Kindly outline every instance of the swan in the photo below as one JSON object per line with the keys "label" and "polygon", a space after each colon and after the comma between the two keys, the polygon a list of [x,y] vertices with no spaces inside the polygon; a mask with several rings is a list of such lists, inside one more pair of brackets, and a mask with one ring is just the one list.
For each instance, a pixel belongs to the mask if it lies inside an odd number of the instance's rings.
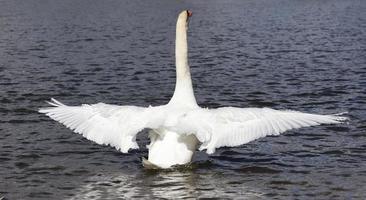
{"label": "swan", "polygon": [[179,14],[176,26],[176,44],[175,48],[176,64],[176,82],[174,94],[169,102],[165,105],[152,107],[122,106],[99,103],[90,105],[86,104],[79,106],[68,106],[52,98],[49,102],[50,107],[40,108],[40,112],[61,123],[75,132],[81,134],[86,138],[99,144],[109,145],[126,154],[131,149],[137,149],[136,134],[145,129],[149,129],[148,159],[143,159],[144,167],[169,168],[175,165],[183,165],[191,162],[192,157],[197,149],[204,150],[209,154],[214,153],[216,148],[227,146],[231,147],[241,145],[262,137],[270,135],[277,135],[291,129],[322,124],[335,124],[345,122],[348,118],[339,115],[344,114],[325,115],[311,114],[288,110],[276,110],[268,108],[249,108],[223,107],[215,109],[202,108],[197,104],[193,90],[190,69],[188,65],[188,55],[187,36],[188,22],[192,15],[191,11],[185,10]]}

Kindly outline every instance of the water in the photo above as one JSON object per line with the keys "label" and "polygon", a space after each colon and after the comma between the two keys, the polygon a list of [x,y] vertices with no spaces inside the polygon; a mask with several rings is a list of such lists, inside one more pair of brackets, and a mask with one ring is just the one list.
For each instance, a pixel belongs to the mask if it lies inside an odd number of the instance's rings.
{"label": "water", "polygon": [[[366,19],[366,2],[361,0],[307,1],[298,0],[218,1],[182,1],[160,0],[113,1],[79,0],[53,1],[39,0],[21,1],[0,1],[0,193],[8,199],[72,199],[189,198],[304,199],[366,199],[366,193]],[[194,11],[189,31],[190,62],[197,99],[202,107],[232,106],[243,107],[268,107],[318,113],[334,113],[348,111],[351,122],[347,124],[306,128],[288,132],[278,137],[267,137],[236,148],[221,148],[211,157],[199,151],[191,168],[172,171],[148,171],[143,169],[140,158],[148,155],[145,146],[148,142],[145,131],[139,135],[140,149],[124,155],[110,147],[97,145],[68,130],[63,126],[36,112],[39,107],[45,106],[44,101],[52,97],[71,105],[100,102],[146,106],[167,103],[173,92],[175,79],[174,56],[175,16],[186,7]]]}

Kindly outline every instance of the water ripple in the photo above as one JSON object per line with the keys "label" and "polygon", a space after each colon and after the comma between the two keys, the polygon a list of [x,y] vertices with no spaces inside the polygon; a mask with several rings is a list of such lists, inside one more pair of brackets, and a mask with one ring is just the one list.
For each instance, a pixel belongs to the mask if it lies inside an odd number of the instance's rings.
{"label": "water ripple", "polygon": [[[133,0],[119,1],[76,1],[66,0],[49,3],[35,0],[25,1],[0,1],[0,125],[0,198],[13,199],[173,199],[177,198],[260,199],[365,199],[366,171],[365,119],[366,115],[366,72],[365,1],[353,0],[316,1],[264,0],[250,1],[220,0],[187,2]],[[280,136],[264,138],[236,148],[221,148],[212,156],[198,151],[192,165],[188,168],[163,171],[145,171],[141,165],[141,158],[147,156],[147,131],[140,133],[137,139],[141,149],[123,154],[111,147],[97,145],[76,134],[36,112],[51,96],[71,105],[102,102],[114,104],[137,105],[146,106],[167,103],[173,92],[175,79],[174,58],[175,16],[181,9],[191,8],[194,13],[189,30],[189,54],[193,80],[198,102],[203,107],[235,106],[240,107],[269,107],[327,114],[347,111],[352,122],[336,126],[323,126],[290,131]]]}

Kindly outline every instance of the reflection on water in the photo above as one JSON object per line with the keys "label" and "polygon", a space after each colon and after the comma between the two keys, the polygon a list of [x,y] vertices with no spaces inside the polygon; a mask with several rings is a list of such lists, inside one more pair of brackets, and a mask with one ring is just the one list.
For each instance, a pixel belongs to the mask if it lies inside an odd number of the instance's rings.
{"label": "reflection on water", "polygon": [[233,180],[232,177],[229,183],[223,174],[215,174],[209,173],[198,174],[194,171],[190,170],[161,171],[143,170],[135,175],[121,173],[110,175],[101,175],[90,177],[80,188],[76,189],[76,195],[69,199],[116,199],[118,198],[125,199],[149,197],[153,198],[156,197],[168,199],[185,198],[210,198],[214,197],[227,198],[234,198],[239,196],[245,199],[265,199],[262,193],[258,187],[249,186],[239,180]]}

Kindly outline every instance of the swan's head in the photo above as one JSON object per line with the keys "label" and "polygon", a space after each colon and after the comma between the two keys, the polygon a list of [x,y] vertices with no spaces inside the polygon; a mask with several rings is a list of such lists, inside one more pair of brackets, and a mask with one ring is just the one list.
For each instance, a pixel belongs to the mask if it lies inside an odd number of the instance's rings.
{"label": "swan's head", "polygon": [[184,24],[187,28],[188,26],[189,20],[192,15],[192,12],[188,10],[185,10],[181,12],[178,17],[178,23],[183,25]]}

